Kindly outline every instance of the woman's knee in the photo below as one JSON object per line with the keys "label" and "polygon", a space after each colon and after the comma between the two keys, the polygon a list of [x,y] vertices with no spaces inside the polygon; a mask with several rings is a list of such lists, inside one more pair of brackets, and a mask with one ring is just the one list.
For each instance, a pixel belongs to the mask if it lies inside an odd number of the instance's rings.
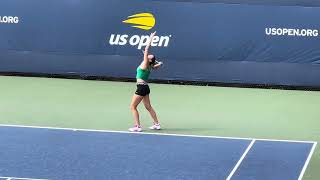
{"label": "woman's knee", "polygon": [[136,111],[137,110],[137,106],[133,104],[132,105],[131,103],[130,108],[132,111]]}
{"label": "woman's knee", "polygon": [[150,105],[145,105],[145,108],[149,111],[153,110],[152,109],[152,106]]}

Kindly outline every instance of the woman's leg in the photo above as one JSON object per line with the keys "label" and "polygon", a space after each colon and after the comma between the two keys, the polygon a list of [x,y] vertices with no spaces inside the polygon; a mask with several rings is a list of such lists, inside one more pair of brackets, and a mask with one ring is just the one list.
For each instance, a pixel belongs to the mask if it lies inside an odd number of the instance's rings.
{"label": "woman's leg", "polygon": [[132,98],[132,101],[130,105],[130,108],[132,112],[134,117],[134,121],[136,126],[140,126],[139,114],[137,108],[137,107],[144,97],[142,96],[141,96],[134,94]]}
{"label": "woman's leg", "polygon": [[159,121],[157,117],[156,113],[151,105],[150,100],[150,99],[149,95],[147,95],[143,98],[143,102],[145,107],[149,112],[151,116],[152,117],[155,124],[159,124]]}

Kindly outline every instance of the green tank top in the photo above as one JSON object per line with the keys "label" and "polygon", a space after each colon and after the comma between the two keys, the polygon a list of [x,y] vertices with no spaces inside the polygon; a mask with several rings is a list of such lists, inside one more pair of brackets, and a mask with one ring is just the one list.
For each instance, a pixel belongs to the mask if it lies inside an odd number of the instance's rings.
{"label": "green tank top", "polygon": [[147,81],[149,77],[150,73],[150,69],[148,69],[144,70],[140,68],[140,65],[137,69],[137,71],[136,78],[139,79],[144,79],[142,80]]}

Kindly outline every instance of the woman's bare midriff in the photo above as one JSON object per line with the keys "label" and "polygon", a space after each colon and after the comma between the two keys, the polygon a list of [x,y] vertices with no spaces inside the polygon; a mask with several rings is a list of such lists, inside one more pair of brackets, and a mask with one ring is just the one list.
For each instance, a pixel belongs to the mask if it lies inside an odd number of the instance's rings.
{"label": "woman's bare midriff", "polygon": [[136,79],[137,81],[135,82],[139,83],[146,84],[148,83],[142,79]]}

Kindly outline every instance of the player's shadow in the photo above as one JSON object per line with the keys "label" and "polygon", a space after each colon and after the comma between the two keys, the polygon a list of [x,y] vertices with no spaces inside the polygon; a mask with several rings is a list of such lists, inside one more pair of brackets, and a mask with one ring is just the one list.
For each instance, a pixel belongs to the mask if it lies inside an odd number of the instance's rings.
{"label": "player's shadow", "polygon": [[175,134],[179,133],[180,135],[180,133],[184,134],[189,133],[193,134],[195,133],[212,132],[218,130],[218,128],[200,128],[194,127],[196,128],[163,128],[159,131],[156,132],[162,133],[166,133]]}

